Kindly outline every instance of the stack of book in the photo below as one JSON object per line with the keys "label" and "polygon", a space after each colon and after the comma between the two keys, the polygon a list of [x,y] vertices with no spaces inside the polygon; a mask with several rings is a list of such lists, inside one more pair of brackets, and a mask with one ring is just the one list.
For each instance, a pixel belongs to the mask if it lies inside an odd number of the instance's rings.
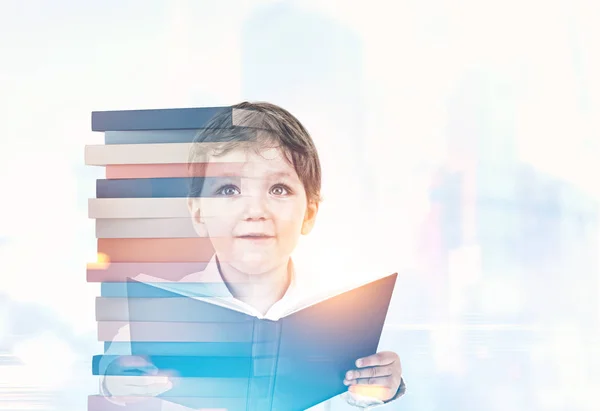
{"label": "stack of book", "polygon": [[[211,334],[188,332],[190,320],[201,324],[209,314],[204,310],[191,319],[188,314],[194,311],[193,300],[184,297],[170,298],[129,288],[126,280],[144,274],[159,282],[176,282],[188,275],[203,270],[214,254],[209,238],[200,238],[194,229],[187,206],[191,169],[202,172],[202,167],[189,168],[187,163],[195,136],[215,114],[225,111],[231,113],[231,108],[223,107],[92,112],[92,130],[104,133],[104,144],[85,146],[85,165],[105,167],[105,178],[96,181],[96,197],[89,199],[89,217],[95,219],[98,261],[87,267],[87,282],[101,283],[101,296],[96,298],[96,316],[99,341],[104,342],[104,355],[94,357],[94,372],[104,380],[106,376],[127,378],[125,370],[111,371],[107,364],[135,353],[151,356],[159,369],[172,370],[180,362],[203,362],[204,372],[192,377],[179,376],[173,379],[175,387],[166,394],[173,409],[177,403],[195,404],[194,408],[246,409],[245,400],[248,383],[244,378],[226,380],[216,375],[221,369],[219,357],[232,356],[249,357],[248,344],[240,344],[243,331],[233,335],[221,332],[221,340],[215,341],[216,331]],[[120,403],[126,403],[130,409],[164,409],[165,405],[156,398],[146,398],[141,401],[128,401],[104,390],[102,394],[89,397],[89,410],[110,409]],[[131,338],[133,323],[136,330],[144,329],[144,335],[134,342]],[[214,322],[204,324],[203,329],[220,327]],[[151,387],[146,394],[141,388],[136,395],[142,397],[152,392]],[[211,284],[200,284],[211,294]]]}

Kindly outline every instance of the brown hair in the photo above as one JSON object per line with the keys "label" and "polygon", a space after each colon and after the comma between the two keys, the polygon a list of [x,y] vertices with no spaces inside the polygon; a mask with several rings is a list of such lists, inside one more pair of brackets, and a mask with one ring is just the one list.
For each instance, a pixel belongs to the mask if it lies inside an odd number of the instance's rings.
{"label": "brown hair", "polygon": [[[242,102],[224,110],[213,117],[196,136],[193,143],[220,143],[217,150],[213,149],[211,155],[222,155],[235,148],[248,144],[259,143],[258,148],[275,147],[280,148],[288,162],[293,166],[306,191],[308,201],[321,202],[321,168],[317,150],[311,137],[299,120],[286,110],[276,105],[265,102]],[[214,144],[193,144],[189,159],[190,165],[207,155],[207,147],[214,147]],[[199,196],[202,189],[203,178],[193,177],[190,189],[190,196]]]}

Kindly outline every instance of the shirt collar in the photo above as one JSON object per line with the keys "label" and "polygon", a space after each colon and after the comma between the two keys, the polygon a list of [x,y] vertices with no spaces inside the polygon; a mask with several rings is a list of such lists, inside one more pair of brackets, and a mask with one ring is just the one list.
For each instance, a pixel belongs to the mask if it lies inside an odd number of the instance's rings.
{"label": "shirt collar", "polygon": [[215,253],[203,271],[191,274],[181,279],[180,282],[184,283],[191,282],[189,283],[200,282],[213,284],[218,292],[218,296],[210,298],[225,302],[229,305],[233,305],[239,310],[247,314],[256,316],[259,318],[263,318],[276,320],[282,317],[290,307],[290,303],[295,300],[298,289],[297,280],[297,269],[296,265],[291,259],[291,276],[290,283],[285,293],[281,299],[274,303],[264,315],[250,305],[236,298],[232,295],[223,278],[220,270],[217,258]]}

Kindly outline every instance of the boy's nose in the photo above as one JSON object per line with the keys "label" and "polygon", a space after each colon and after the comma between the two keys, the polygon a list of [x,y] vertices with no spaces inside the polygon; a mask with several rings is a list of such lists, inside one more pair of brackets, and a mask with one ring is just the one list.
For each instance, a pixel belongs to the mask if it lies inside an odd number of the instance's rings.
{"label": "boy's nose", "polygon": [[243,218],[246,220],[267,219],[268,215],[268,209],[265,196],[257,195],[252,195],[245,198],[245,206]]}

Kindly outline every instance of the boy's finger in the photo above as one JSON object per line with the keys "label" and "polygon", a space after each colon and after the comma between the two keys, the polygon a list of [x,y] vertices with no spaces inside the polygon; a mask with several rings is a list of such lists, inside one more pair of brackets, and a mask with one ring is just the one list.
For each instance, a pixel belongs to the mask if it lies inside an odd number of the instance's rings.
{"label": "boy's finger", "polygon": [[356,367],[360,368],[367,367],[379,366],[384,365],[388,365],[394,363],[398,358],[397,354],[390,352],[380,352],[373,355],[367,357],[356,359]]}
{"label": "boy's finger", "polygon": [[392,387],[393,380],[391,376],[387,376],[383,377],[363,378],[358,379],[348,380],[345,379],[344,382],[345,385],[378,385],[388,387]]}
{"label": "boy's finger", "polygon": [[359,379],[379,377],[389,376],[393,374],[393,368],[390,364],[385,366],[379,366],[360,369],[348,371],[344,377],[348,380]]}
{"label": "boy's finger", "polygon": [[383,386],[375,385],[363,385],[359,384],[357,385],[353,385],[349,387],[348,391],[352,393],[368,397],[375,398],[385,401],[391,397],[391,389],[387,387]]}
{"label": "boy's finger", "polygon": [[374,385],[381,386],[389,388],[392,387],[393,383],[393,379],[390,375],[385,377],[376,377],[372,378],[358,379],[356,385]]}

